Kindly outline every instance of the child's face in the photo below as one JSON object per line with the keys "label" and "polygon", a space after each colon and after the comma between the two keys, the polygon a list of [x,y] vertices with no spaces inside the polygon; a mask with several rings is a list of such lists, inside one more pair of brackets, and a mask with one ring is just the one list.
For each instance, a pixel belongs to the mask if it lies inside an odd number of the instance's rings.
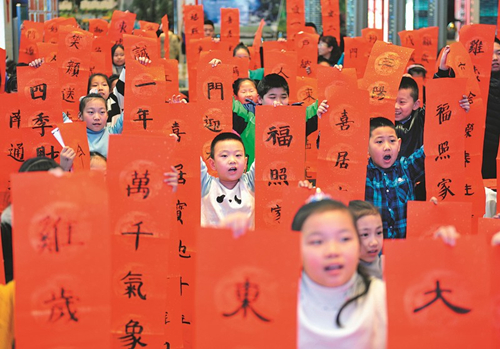
{"label": "child's face", "polygon": [[94,76],[91,82],[91,89],[97,89],[99,94],[106,100],[109,96],[110,88],[104,77],[100,76]]}
{"label": "child's face", "polygon": [[103,158],[97,157],[91,157],[90,164],[90,170],[99,171],[105,173],[106,173],[107,167],[107,162]]}
{"label": "child's face", "polygon": [[492,62],[492,72],[496,72],[500,71],[500,44],[499,44],[495,42],[494,44],[494,48]]}
{"label": "child's face", "polygon": [[360,245],[352,218],[347,211],[335,210],[312,214],[306,219],[301,230],[302,234],[301,249],[304,272],[316,283],[322,286],[329,287],[335,287],[343,285],[350,280],[356,271],[359,261]]}
{"label": "child's face", "polygon": [[240,48],[235,52],[234,57],[241,58],[246,58],[250,59],[250,57],[247,51],[243,48]]}
{"label": "child's face", "polygon": [[113,61],[114,65],[119,66],[121,66],[125,64],[125,54],[123,49],[119,47],[115,50],[113,57]]}
{"label": "child's face", "polygon": [[255,87],[255,84],[250,81],[244,81],[244,82],[240,84],[237,97],[239,101],[243,104],[248,103],[245,99],[249,99],[255,102],[259,101],[258,100],[258,96],[257,91]]}
{"label": "child's face", "polygon": [[419,108],[420,104],[420,100],[414,101],[411,95],[411,89],[407,88],[403,88],[398,91],[398,93],[395,105],[395,120],[400,121],[405,119],[409,117],[413,111]]}
{"label": "child's face", "polygon": [[103,100],[95,98],[91,98],[87,103],[84,108],[83,113],[79,113],[79,117],[86,123],[86,127],[91,130],[97,132],[101,131],[106,125],[108,116],[107,113],[106,106]]}
{"label": "child's face", "polygon": [[245,170],[247,165],[244,148],[242,143],[233,139],[227,139],[229,140],[219,141],[214,148],[214,158],[209,160],[211,166],[213,170],[217,171],[220,183],[230,190],[235,187]]}
{"label": "child's face", "polygon": [[283,87],[278,87],[280,88],[272,88],[265,94],[263,98],[262,99],[259,95],[259,103],[263,105],[288,105],[288,95],[286,91]]}
{"label": "child's face", "polygon": [[401,144],[401,140],[397,136],[395,130],[387,126],[375,128],[371,133],[369,141],[369,154],[373,162],[379,167],[384,169],[389,168],[394,164],[398,157]]}
{"label": "child's face", "polygon": [[383,228],[381,216],[378,214],[374,215],[367,215],[358,219],[356,223],[361,245],[360,258],[362,260],[370,263],[375,261],[383,246]]}

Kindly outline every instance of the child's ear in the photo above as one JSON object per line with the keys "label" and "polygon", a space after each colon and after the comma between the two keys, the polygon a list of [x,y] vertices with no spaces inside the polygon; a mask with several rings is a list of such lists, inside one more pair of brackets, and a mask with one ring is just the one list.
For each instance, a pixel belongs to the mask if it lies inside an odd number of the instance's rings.
{"label": "child's ear", "polygon": [[420,99],[418,99],[414,102],[413,107],[412,109],[414,110],[418,110],[416,109],[420,108],[421,103]]}
{"label": "child's ear", "polygon": [[398,138],[398,153],[399,153],[402,142],[401,138]]}
{"label": "child's ear", "polygon": [[81,112],[78,113],[78,118],[83,121],[83,116]]}
{"label": "child's ear", "polygon": [[210,157],[208,161],[210,166],[213,171],[216,171],[215,164],[215,163],[214,159]]}
{"label": "child's ear", "polygon": [[260,95],[258,95],[258,104],[262,105],[262,99]]}

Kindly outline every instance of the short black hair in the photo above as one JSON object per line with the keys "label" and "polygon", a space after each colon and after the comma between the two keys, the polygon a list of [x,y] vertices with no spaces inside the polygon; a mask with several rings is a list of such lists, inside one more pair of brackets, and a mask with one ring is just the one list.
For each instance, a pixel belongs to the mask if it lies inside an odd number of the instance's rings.
{"label": "short black hair", "polygon": [[217,143],[228,140],[234,140],[239,141],[242,145],[245,150],[245,148],[244,144],[240,136],[235,133],[231,132],[223,132],[219,134],[212,140],[210,150],[210,158],[214,159],[214,157],[215,147]]}
{"label": "short black hair", "polygon": [[98,152],[94,151],[90,151],[89,154],[89,155],[92,161],[92,158],[98,158],[103,160],[107,162],[107,158],[105,156]]}
{"label": "short black hair", "polygon": [[93,78],[98,76],[104,78],[109,87],[110,85],[110,81],[107,75],[100,73],[94,73],[89,77],[88,82],[87,93],[90,91]]}
{"label": "short black hair", "polygon": [[111,74],[113,75],[110,75],[108,79],[109,81],[110,87],[111,85],[114,81],[119,79],[119,75],[115,74]]}
{"label": "short black hair", "polygon": [[399,90],[404,89],[409,89],[410,91],[410,95],[413,99],[414,102],[418,101],[419,91],[418,85],[414,79],[406,76],[403,76],[401,80],[400,87],[399,85]]}
{"label": "short black hair", "polygon": [[205,19],[204,21],[204,25],[212,25],[210,26],[214,27],[214,22],[208,19]]}
{"label": "short black hair", "polygon": [[285,78],[278,74],[273,73],[265,76],[263,78],[258,84],[257,89],[258,94],[262,99],[272,88],[283,88],[286,92],[287,95],[289,95],[289,87],[287,82]]}
{"label": "short black hair", "polygon": [[362,200],[353,200],[349,202],[349,209],[353,215],[355,222],[356,222],[361,218],[366,216],[375,215],[380,215],[380,211],[370,202]]}
{"label": "short black hair", "polygon": [[84,113],[83,112],[87,103],[92,99],[101,99],[106,107],[107,108],[106,100],[99,94],[91,93],[93,94],[89,94],[80,99],[79,109],[80,113]]}
{"label": "short black hair", "polygon": [[305,25],[306,27],[310,27],[314,28],[317,33],[317,26],[312,22],[306,22]]}
{"label": "short black hair", "polygon": [[233,92],[235,96],[237,96],[240,88],[240,85],[245,82],[248,81],[252,82],[254,85],[255,87],[255,81],[249,78],[239,78],[234,81],[232,86],[233,88]]}
{"label": "short black hair", "polygon": [[495,36],[494,43],[500,44],[500,40],[497,36],[496,38]]}
{"label": "short black hair", "polygon": [[321,36],[319,40],[321,42],[322,42],[326,43],[329,47],[333,47],[335,51],[336,50],[339,49],[339,46],[336,38],[332,36]]}
{"label": "short black hair", "polygon": [[250,52],[247,46],[248,45],[246,45],[242,42],[241,42],[237,44],[233,51],[233,57],[237,56],[236,55],[236,53],[239,49],[243,49],[246,50],[250,57]]}
{"label": "short black hair", "polygon": [[410,66],[409,66],[407,71],[410,75],[414,76],[414,74],[422,75],[425,79],[427,71],[425,67],[423,65],[419,64],[415,64]]}
{"label": "short black hair", "polygon": [[39,157],[35,157],[25,160],[19,169],[19,172],[44,172],[56,168],[62,168],[57,162],[50,158],[42,156],[37,156]]}
{"label": "short black hair", "polygon": [[354,219],[351,211],[342,202],[330,199],[321,200],[310,202],[304,205],[298,210],[293,219],[292,226],[292,231],[301,231],[304,223],[309,216],[313,214],[321,213],[329,211],[344,211],[349,214],[352,219],[353,224],[355,228]]}
{"label": "short black hair", "polygon": [[382,127],[389,127],[395,130],[395,126],[393,122],[387,118],[381,117],[370,118],[370,136],[375,129]]}

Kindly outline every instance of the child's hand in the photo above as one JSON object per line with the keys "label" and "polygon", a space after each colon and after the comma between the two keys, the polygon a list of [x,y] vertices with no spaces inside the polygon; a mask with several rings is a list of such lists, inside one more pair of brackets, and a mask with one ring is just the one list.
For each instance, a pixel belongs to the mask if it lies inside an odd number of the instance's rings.
{"label": "child's hand", "polygon": [[98,90],[97,88],[94,88],[90,89],[88,94],[99,94]]}
{"label": "child's hand", "polygon": [[437,198],[433,196],[429,201],[435,204],[436,205],[438,204],[438,200]]}
{"label": "child's hand", "polygon": [[213,66],[211,67],[216,67],[218,65],[222,63],[222,61],[218,59],[215,58],[213,59],[209,62],[209,65]]}
{"label": "child's hand", "polygon": [[311,73],[311,67],[308,65],[305,69],[307,74],[310,75]]}
{"label": "child's hand", "polygon": [[309,189],[313,189],[313,187],[312,183],[307,180],[303,180],[305,181],[299,181],[298,184],[299,187]]}
{"label": "child's hand", "polygon": [[237,212],[230,214],[223,218],[221,222],[221,227],[228,228],[233,231],[233,237],[236,238],[245,234],[250,226],[250,220],[247,214],[240,212]]}
{"label": "child's hand", "polygon": [[183,99],[181,95],[173,95],[171,99],[168,100],[168,103],[187,103],[186,99]]}
{"label": "child's hand", "polygon": [[334,67],[335,68],[339,70],[341,72],[343,68],[343,67],[340,63],[340,65],[335,64]]}
{"label": "child's hand", "polygon": [[450,46],[447,45],[443,50],[443,51],[440,62],[439,69],[442,70],[449,70],[449,66],[446,63],[447,57],[450,51]]}
{"label": "child's hand", "polygon": [[277,42],[287,42],[287,39],[285,38],[279,38],[278,37]]}
{"label": "child's hand", "polygon": [[139,57],[135,59],[141,64],[145,66],[149,65],[152,61],[149,59],[145,57]]}
{"label": "child's hand", "polygon": [[496,233],[492,238],[492,241],[491,242],[492,246],[495,246],[500,245],[500,232]]}
{"label": "child's hand", "polygon": [[63,169],[65,171],[70,171],[71,168],[74,160],[76,156],[76,152],[71,148],[67,146],[66,146],[61,150],[60,155],[60,165]]}
{"label": "child's hand", "polygon": [[323,100],[320,104],[318,108],[317,115],[320,119],[321,118],[323,114],[327,112],[329,107],[327,100]]}
{"label": "child's hand", "polygon": [[284,105],[279,101],[277,100],[274,100],[273,103],[273,107],[282,106]]}
{"label": "child's hand", "polygon": [[466,95],[463,95],[463,98],[459,101],[460,107],[462,107],[467,113],[470,109],[470,104],[468,99]]}
{"label": "child's hand", "polygon": [[168,135],[175,141],[178,142],[180,138],[179,137],[177,134],[172,133]]}
{"label": "child's hand", "polygon": [[171,168],[172,172],[168,172],[164,173],[164,183],[171,186],[172,188],[172,192],[176,192],[178,185],[178,173],[177,169],[173,166],[171,166]]}
{"label": "child's hand", "polygon": [[29,63],[30,68],[31,67],[38,68],[44,63],[44,58],[40,58],[36,59]]}
{"label": "child's hand", "polygon": [[434,234],[434,239],[441,237],[444,243],[449,245],[451,246],[455,246],[456,242],[456,241],[460,236],[460,234],[455,230],[457,229],[453,226],[442,226],[438,228]]}
{"label": "child's hand", "polygon": [[220,42],[220,38],[216,37],[212,37],[212,41],[217,43]]}

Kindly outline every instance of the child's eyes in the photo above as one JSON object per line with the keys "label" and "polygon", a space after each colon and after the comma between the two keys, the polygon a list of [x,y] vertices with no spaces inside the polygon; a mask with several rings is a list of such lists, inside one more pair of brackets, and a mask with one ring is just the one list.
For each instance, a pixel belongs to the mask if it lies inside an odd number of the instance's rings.
{"label": "child's eyes", "polygon": [[383,235],[383,231],[381,230],[382,231],[377,231],[376,234],[379,235]]}
{"label": "child's eyes", "polygon": [[342,237],[341,240],[343,242],[347,242],[352,240],[352,237],[344,236],[346,237]]}
{"label": "child's eyes", "polygon": [[368,237],[368,234],[367,233],[364,233],[360,234],[361,239],[362,238],[364,238]]}
{"label": "child's eyes", "polygon": [[321,245],[323,241],[319,239],[315,239],[315,240],[308,241],[310,242],[307,244],[312,245]]}

